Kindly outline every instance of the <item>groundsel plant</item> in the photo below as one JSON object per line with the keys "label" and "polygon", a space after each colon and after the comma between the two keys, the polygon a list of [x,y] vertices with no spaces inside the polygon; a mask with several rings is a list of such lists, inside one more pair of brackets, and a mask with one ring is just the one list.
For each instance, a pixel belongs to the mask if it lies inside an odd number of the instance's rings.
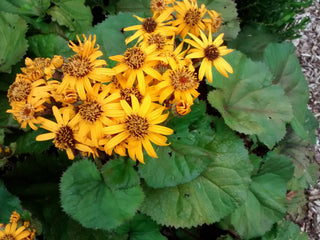
{"label": "groundsel plant", "polygon": [[36,131],[39,127],[49,131],[36,137],[37,141],[52,140],[56,148],[66,151],[69,159],[73,159],[77,155],[97,157],[115,154],[127,156],[144,164],[144,152],[154,158],[158,157],[153,145],[165,146],[169,144],[167,136],[172,134],[173,130],[165,126],[168,117],[178,117],[189,113],[194,102],[199,95],[198,89],[200,82],[206,78],[209,82],[213,82],[212,71],[217,71],[227,77],[229,73],[234,73],[232,68],[222,57],[231,52],[223,43],[223,32],[214,39],[213,35],[219,28],[222,22],[220,14],[204,5],[199,6],[195,0],[172,1],[164,0],[153,0],[151,3],[152,17],[143,18],[135,16],[142,25],[129,26],[123,29],[133,34],[126,39],[126,44],[135,45],[127,48],[122,55],[111,56],[110,59],[118,63],[114,68],[108,68],[106,61],[101,59],[103,53],[96,42],[96,35],[77,37],[78,43],[70,41],[69,46],[75,54],[68,58],[57,55],[52,58],[25,59],[25,67],[21,69],[22,73],[16,74],[16,79],[9,89],[7,95],[12,109],[6,110],[20,123],[22,128],[29,127]]}

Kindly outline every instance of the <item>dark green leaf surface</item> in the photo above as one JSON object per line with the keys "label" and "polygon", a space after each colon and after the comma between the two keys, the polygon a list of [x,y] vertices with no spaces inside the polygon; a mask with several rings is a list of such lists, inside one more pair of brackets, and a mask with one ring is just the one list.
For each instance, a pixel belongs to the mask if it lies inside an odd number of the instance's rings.
{"label": "dark green leaf surface", "polygon": [[269,173],[253,177],[248,197],[242,206],[234,211],[230,216],[230,222],[234,227],[237,233],[245,239],[248,239],[260,236],[271,229],[272,225],[283,217],[286,212],[285,204],[286,200],[286,183],[279,175]]}
{"label": "dark green leaf surface", "polygon": [[133,167],[134,167],[135,163],[135,162],[130,159],[121,158],[119,159],[113,160],[109,160],[103,167],[101,171],[104,181],[108,187],[114,190],[121,189],[126,189],[139,185],[140,181],[138,174]]}
{"label": "dark green leaf surface", "polygon": [[134,1],[128,0],[118,0],[116,5],[118,12],[133,12],[137,15],[141,17],[143,17],[138,13],[148,14],[146,15],[152,16],[152,13],[150,9],[150,0],[138,0]]}
{"label": "dark green leaf surface", "polygon": [[161,226],[158,225],[148,217],[142,214],[137,214],[128,222],[127,222],[118,228],[116,229],[116,233],[123,235],[126,234],[127,236],[126,240],[127,239],[132,240],[163,240],[167,239],[160,232]]}
{"label": "dark green leaf surface", "polygon": [[169,226],[182,227],[190,227],[200,225],[205,223],[209,224],[218,221],[243,203],[247,197],[247,191],[250,178],[251,165],[249,163],[248,155],[241,140],[219,120],[216,122],[216,131],[214,135],[214,139],[205,148],[212,153],[213,159],[206,169],[195,179],[187,183],[178,185],[174,187],[155,189],[145,186],[145,191],[146,197],[141,210],[158,223]]}
{"label": "dark green leaf surface", "polygon": [[214,70],[213,79],[215,79],[211,85],[217,88],[217,90],[211,91],[208,95],[208,100],[212,106],[216,108],[222,115],[227,125],[236,131],[247,134],[256,134],[261,142],[271,148],[280,140],[285,136],[285,123],[291,120],[293,116],[291,106],[281,87],[275,85],[271,85],[271,74],[265,64],[258,62],[254,62],[239,52],[235,51],[224,58],[230,63],[234,70],[234,74],[230,74],[229,78],[225,78]]}
{"label": "dark green leaf surface", "polygon": [[89,7],[84,5],[85,0],[56,0],[53,1],[56,5],[50,8],[47,13],[52,16],[52,21],[57,21],[59,25],[66,26],[72,31],[80,34],[85,32],[91,27],[93,18]]}
{"label": "dark green leaf surface", "polygon": [[23,57],[26,52],[28,45],[25,36],[27,30],[27,26],[26,21],[17,15],[0,11],[0,43],[1,41],[0,48],[0,72],[11,72],[11,66],[15,64]]}
{"label": "dark green leaf surface", "polygon": [[280,240],[289,240],[287,239],[294,240],[307,240],[309,239],[308,235],[304,232],[301,232],[300,227],[294,223],[290,221],[282,221],[278,224],[277,224],[275,228],[264,236],[263,235],[262,240],[275,240],[273,239]]}
{"label": "dark green leaf surface", "polygon": [[16,211],[20,213],[22,212],[22,207],[19,199],[15,196],[10,193],[6,188],[3,182],[0,179],[0,223],[5,223],[9,222],[10,217],[13,211]]}
{"label": "dark green leaf surface", "polygon": [[265,50],[264,57],[265,61],[273,74],[273,83],[277,84],[283,88],[291,104],[293,111],[294,117],[292,120],[291,125],[297,134],[304,139],[306,138],[308,134],[304,128],[304,126],[306,119],[306,115],[308,110],[307,105],[309,98],[308,84],[301,70],[301,65],[300,67],[299,61],[295,54],[295,48],[293,44],[288,42],[282,43],[275,43],[269,44]]}
{"label": "dark green leaf surface", "polygon": [[28,38],[29,44],[29,51],[30,51],[37,57],[47,57],[51,58],[55,55],[60,55],[64,57],[69,57],[74,54],[75,54],[72,50],[72,49],[68,47],[68,41],[57,35],[53,34],[40,34],[38,35],[34,35]]}
{"label": "dark green leaf surface", "polygon": [[63,210],[73,218],[79,222],[84,226],[88,228],[110,230],[119,226],[126,220],[132,218],[143,200],[144,196],[140,186],[135,186],[127,189],[113,190],[106,185],[94,163],[86,159],[72,164],[62,176],[60,188],[61,192],[61,201]]}

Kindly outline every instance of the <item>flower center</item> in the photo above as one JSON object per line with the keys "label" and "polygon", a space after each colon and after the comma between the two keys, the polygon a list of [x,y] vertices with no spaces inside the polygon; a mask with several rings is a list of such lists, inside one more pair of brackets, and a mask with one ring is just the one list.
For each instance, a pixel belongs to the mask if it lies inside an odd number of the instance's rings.
{"label": "flower center", "polygon": [[127,130],[133,138],[140,139],[144,138],[144,136],[148,134],[149,123],[148,123],[147,119],[142,117],[138,115],[133,114],[133,115],[128,116],[124,122],[125,126]]}
{"label": "flower center", "polygon": [[75,140],[74,138],[72,129],[68,126],[61,126],[56,133],[55,138],[53,141],[53,142],[57,148],[62,149],[74,148],[75,144]]}
{"label": "flower center", "polygon": [[101,106],[97,101],[93,100],[94,101],[89,100],[87,101],[86,101],[79,106],[79,113],[81,117],[85,120],[89,121],[89,122],[93,123],[102,115],[103,111]]}
{"label": "flower center", "polygon": [[204,49],[204,51],[205,57],[209,59],[211,61],[213,61],[218,58],[220,54],[219,55],[219,51],[218,48],[214,45],[213,44],[208,46]]}
{"label": "flower center", "polygon": [[164,47],[166,43],[166,39],[165,36],[162,35],[158,33],[156,34],[154,34],[147,38],[149,39],[147,40],[149,45],[156,44],[157,48],[157,50],[162,50]]}
{"label": "flower center", "polygon": [[91,64],[90,60],[86,58],[81,58],[81,56],[80,55],[76,55],[68,59],[68,63],[64,63],[62,66],[63,72],[71,76],[73,76],[77,78],[81,78],[85,76],[91,71],[93,70],[93,66]]}
{"label": "flower center", "polygon": [[0,238],[0,240],[15,240],[15,237],[11,234],[5,234],[4,236]]}
{"label": "flower center", "polygon": [[17,81],[12,84],[9,88],[7,96],[9,100],[10,103],[15,102],[26,100],[32,89],[32,85],[30,81],[23,80],[25,81]]}
{"label": "flower center", "polygon": [[157,22],[151,17],[148,17],[150,18],[146,18],[143,22],[142,25],[146,32],[149,33],[150,33],[154,32],[157,26]]}
{"label": "flower center", "polygon": [[184,22],[185,20],[186,24],[193,27],[194,26],[200,21],[201,17],[201,12],[197,9],[189,9],[186,13],[184,17]]}
{"label": "flower center", "polygon": [[139,88],[131,87],[133,88],[129,88],[121,89],[120,91],[121,99],[125,100],[126,101],[131,105],[132,105],[131,100],[131,96],[132,94],[137,98],[140,103],[142,99],[142,96],[139,90],[137,89]]}
{"label": "flower center", "polygon": [[34,118],[34,109],[32,105],[28,103],[21,109],[21,111],[19,112],[19,116],[23,121],[27,121],[30,120]]}
{"label": "flower center", "polygon": [[193,88],[197,88],[199,86],[199,82],[198,81],[195,73],[183,67],[183,68],[171,71],[171,75],[170,76],[171,82],[175,89],[181,91],[185,91],[189,90]]}
{"label": "flower center", "polygon": [[130,68],[134,69],[138,69],[142,67],[144,63],[145,57],[146,59],[146,54],[138,47],[134,47],[127,49],[125,53],[124,54],[124,61]]}
{"label": "flower center", "polygon": [[151,10],[154,11],[163,12],[161,11],[165,10],[166,4],[165,6],[165,1],[163,0],[152,0],[150,6],[151,4]]}

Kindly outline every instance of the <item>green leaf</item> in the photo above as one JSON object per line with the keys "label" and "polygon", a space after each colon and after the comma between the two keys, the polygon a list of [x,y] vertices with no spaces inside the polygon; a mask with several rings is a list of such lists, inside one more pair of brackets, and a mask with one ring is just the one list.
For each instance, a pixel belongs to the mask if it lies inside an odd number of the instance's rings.
{"label": "green leaf", "polygon": [[112,190],[106,185],[94,163],[86,159],[72,164],[62,176],[60,188],[61,192],[61,201],[63,210],[82,225],[88,228],[110,230],[120,226],[124,221],[133,217],[136,211],[142,202],[144,197],[142,190],[139,185],[126,189]]}
{"label": "green leaf", "polygon": [[[147,16],[152,16],[152,13],[150,9],[150,0],[138,0],[134,1],[128,0],[118,0],[116,5],[118,12],[126,12],[142,13],[149,15]],[[139,14],[138,15],[141,17]]]}
{"label": "green leaf", "polygon": [[292,160],[295,167],[294,172],[294,176],[288,184],[288,188],[291,190],[297,190],[306,188],[310,185],[314,185],[317,181],[318,177],[319,166],[311,160],[314,157],[307,155],[310,154],[309,148],[309,144],[294,133],[293,130],[289,129],[287,134],[285,138],[279,144],[275,151],[281,154],[289,156]]}
{"label": "green leaf", "polygon": [[301,232],[300,227],[292,222],[290,221],[282,221],[278,224],[277,224],[275,228],[264,236],[263,235],[262,240],[275,240],[273,239],[280,240],[289,240],[287,239],[294,240],[307,240],[309,239],[308,235],[304,232]]}
{"label": "green leaf", "polygon": [[207,168],[196,178],[190,182],[171,187],[156,189],[144,186],[146,197],[144,203],[141,208],[142,212],[148,215],[159,224],[177,227],[189,227],[212,223],[218,221],[225,216],[241,205],[247,197],[247,191],[250,178],[251,165],[249,163],[248,154],[241,140],[228,128],[224,124],[221,120],[215,122],[215,130],[214,139],[205,148],[212,153],[213,159]]}
{"label": "green leaf", "polygon": [[292,120],[291,125],[297,134],[304,139],[308,136],[307,132],[304,128],[304,124],[306,120],[306,115],[308,110],[307,105],[309,98],[309,93],[308,84],[302,72],[300,64],[298,59],[295,54],[295,48],[293,44],[288,42],[281,43],[275,43],[269,44],[264,53],[264,59],[274,76],[273,79],[273,83],[278,85],[282,87],[292,106],[294,117]]}
{"label": "green leaf", "polygon": [[271,173],[277,175],[282,178],[285,182],[287,182],[293,177],[294,167],[292,161],[288,156],[276,154],[275,152],[269,152],[263,160],[263,164],[258,174],[256,175],[265,175],[263,174]]}
{"label": "green leaf", "polygon": [[64,57],[69,57],[74,54],[74,53],[71,48],[68,47],[68,41],[59,36],[55,34],[40,34],[36,35],[33,35],[28,38],[29,46],[29,51],[30,51],[37,57],[46,57],[53,58],[54,55],[60,55]]}
{"label": "green leaf", "polygon": [[12,107],[10,107],[8,99],[5,93],[1,92],[0,93],[0,127],[18,127],[19,125],[16,120],[13,119],[12,114],[8,113],[6,113],[6,110],[10,109]]}
{"label": "green leaf", "polygon": [[39,135],[45,133],[47,133],[47,131],[43,129],[39,129],[35,131],[33,130],[25,133],[17,139],[16,144],[16,149],[15,153],[17,154],[30,153],[40,153],[48,149],[52,146],[52,141],[36,141],[35,138]]}
{"label": "green leaf", "polygon": [[138,174],[133,167],[134,167],[135,163],[135,162],[130,159],[121,158],[119,159],[113,160],[109,160],[103,167],[101,171],[104,181],[109,188],[113,190],[122,189],[126,189],[139,185],[140,181]]}
{"label": "green leaf", "polygon": [[17,15],[4,12],[0,12],[0,43],[1,41],[0,50],[0,72],[11,72],[11,66],[15,64],[25,55],[28,45],[25,36],[27,30],[27,26],[26,22],[22,18]]}
{"label": "green leaf", "polygon": [[231,74],[227,80],[220,74],[215,71],[213,73],[214,82],[209,84],[218,89],[211,91],[208,95],[208,102],[221,113],[227,125],[236,131],[247,134],[256,134],[261,142],[271,148],[280,140],[285,136],[285,123],[291,120],[293,116],[291,106],[281,87],[279,86],[271,85],[271,74],[263,62],[253,62],[238,51],[235,51],[224,58],[230,63],[234,70],[234,74]]}
{"label": "green leaf", "polygon": [[142,214],[137,214],[128,222],[127,222],[118,228],[116,230],[117,233],[123,235],[123,234],[127,234],[127,238],[125,239],[136,240],[163,240],[167,239],[160,233],[161,226],[158,225],[154,222],[148,217]]}
{"label": "green leaf", "polygon": [[198,6],[199,6],[203,3],[205,4],[207,9],[210,10],[214,10],[221,14],[221,16],[223,20],[223,24],[220,29],[216,34],[217,35],[221,33],[224,33],[224,39],[227,40],[233,39],[237,37],[239,30],[240,32],[240,24],[237,12],[237,10],[235,2],[231,0],[198,0]]}
{"label": "green leaf", "polygon": [[234,227],[236,231],[242,238],[247,239],[255,237],[262,236],[265,232],[269,231],[274,223],[283,218],[286,212],[285,204],[286,200],[286,183],[283,178],[275,174],[267,173],[252,178],[252,182],[250,186],[248,197],[243,205],[234,211],[229,217],[229,221]]}
{"label": "green leaf", "polygon": [[305,193],[305,189],[300,189],[302,190],[295,191],[291,191],[287,193],[288,203],[288,208],[287,213],[289,217],[290,215],[290,219],[295,222],[299,222],[303,221],[308,211],[308,204],[307,206],[308,201],[307,201]]}
{"label": "green leaf", "polygon": [[137,19],[132,16],[132,13],[120,13],[115,16],[109,16],[106,20],[101,23],[97,24],[90,32],[91,34],[95,34],[98,42],[104,55],[104,59],[107,59],[108,56],[119,55],[123,54],[127,48],[125,44],[125,39],[133,33],[127,32],[123,32],[122,29],[129,26],[136,25],[140,23]]}
{"label": "green leaf", "polygon": [[240,51],[245,54],[253,60],[262,60],[263,58],[264,51],[267,46],[270,42],[275,42],[278,40],[276,35],[269,33],[265,27],[261,25],[257,24],[253,24],[249,25],[245,25],[242,29],[237,38],[229,42],[227,47],[236,49]]}
{"label": "green leaf", "polygon": [[46,10],[49,8],[50,4],[50,0],[1,0],[0,3],[0,9],[3,11],[12,13],[20,15],[31,16],[40,16],[45,15]]}
{"label": "green leaf", "polygon": [[153,158],[149,156],[145,155],[145,160],[146,164],[142,165],[141,163],[139,166],[139,172],[141,176],[151,188],[156,188],[171,187],[180,184],[189,182],[199,176],[201,172],[203,172],[210,162],[210,160],[212,157],[210,152],[202,148],[192,145],[181,144],[173,142],[171,142],[171,145],[167,147],[155,147],[156,153],[157,151],[158,158]]}
{"label": "green leaf", "polygon": [[3,223],[8,223],[11,215],[13,211],[22,212],[22,207],[18,198],[10,193],[6,188],[3,182],[0,179],[0,222]]}
{"label": "green leaf", "polygon": [[84,5],[85,0],[56,0],[52,1],[57,5],[50,8],[47,12],[47,14],[51,15],[53,21],[57,21],[59,25],[66,26],[72,31],[78,33],[82,33],[87,31],[91,26],[93,17],[90,8]]}

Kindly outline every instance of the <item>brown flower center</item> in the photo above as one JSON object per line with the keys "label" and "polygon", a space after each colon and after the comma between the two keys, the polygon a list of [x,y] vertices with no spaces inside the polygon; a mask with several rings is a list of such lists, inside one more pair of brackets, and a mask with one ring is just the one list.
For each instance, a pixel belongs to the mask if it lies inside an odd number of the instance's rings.
{"label": "brown flower center", "polygon": [[161,12],[165,10],[166,6],[165,1],[163,0],[152,0],[150,6],[151,6],[151,10],[154,11]]}
{"label": "brown flower center", "polygon": [[62,149],[74,148],[75,144],[75,140],[74,138],[72,129],[68,126],[61,126],[56,133],[55,138],[53,141],[53,142],[57,148]]}
{"label": "brown flower center", "polygon": [[143,139],[146,134],[147,136],[148,132],[149,124],[146,118],[144,118],[138,115],[133,114],[133,115],[128,116],[124,122],[126,129],[129,132],[131,136],[137,139]]}
{"label": "brown flower center", "polygon": [[149,33],[150,33],[154,32],[157,26],[157,22],[151,17],[148,17],[150,18],[146,18],[143,22],[142,25],[146,32]]}
{"label": "brown flower center", "polygon": [[73,76],[77,78],[81,78],[85,76],[90,72],[93,70],[93,66],[91,64],[90,60],[86,58],[81,58],[81,56],[80,55],[76,55],[68,59],[68,63],[64,63],[62,66],[63,72],[71,76]]}
{"label": "brown flower center", "polygon": [[213,61],[219,57],[219,52],[218,48],[214,45],[213,44],[208,46],[204,49],[204,51],[205,57],[209,59],[211,61]]}
{"label": "brown flower center", "polygon": [[164,47],[166,43],[166,37],[158,33],[156,34],[154,34],[148,37],[148,41],[147,39],[149,45],[156,44],[157,48],[157,50],[162,50]]}
{"label": "brown flower center", "polygon": [[124,63],[128,65],[130,68],[135,69],[139,69],[143,66],[146,56],[145,52],[140,49],[140,47],[134,47],[127,49],[125,53],[124,54]]}
{"label": "brown flower center", "polygon": [[131,96],[132,94],[137,98],[140,103],[142,99],[142,96],[139,90],[137,89],[139,88],[131,87],[133,88],[129,88],[121,89],[120,91],[121,99],[125,100],[131,105],[132,105],[131,100]]}
{"label": "brown flower center", "polygon": [[16,81],[11,85],[10,86],[7,95],[8,98],[10,103],[15,102],[26,100],[32,89],[32,85],[30,81],[22,80],[24,81]]}
{"label": "brown flower center", "polygon": [[0,238],[0,240],[15,240],[16,238],[11,234],[5,234],[4,236]]}
{"label": "brown flower center", "polygon": [[197,88],[199,86],[199,82],[198,81],[195,73],[189,70],[184,67],[181,68],[176,70],[172,70],[171,73],[170,77],[172,85],[174,86],[175,90],[184,91],[185,91],[189,90],[193,88]]}
{"label": "brown flower center", "polygon": [[79,113],[81,117],[85,120],[89,121],[89,122],[93,123],[102,115],[103,111],[101,105],[97,101],[93,100],[94,101],[88,100],[87,100],[79,106]]}
{"label": "brown flower center", "polygon": [[189,9],[186,13],[184,17],[184,20],[186,24],[192,27],[198,24],[201,19],[201,13],[199,9]]}
{"label": "brown flower center", "polygon": [[34,118],[34,109],[32,105],[28,103],[21,109],[21,111],[19,112],[19,116],[23,121],[27,121],[30,120]]}

